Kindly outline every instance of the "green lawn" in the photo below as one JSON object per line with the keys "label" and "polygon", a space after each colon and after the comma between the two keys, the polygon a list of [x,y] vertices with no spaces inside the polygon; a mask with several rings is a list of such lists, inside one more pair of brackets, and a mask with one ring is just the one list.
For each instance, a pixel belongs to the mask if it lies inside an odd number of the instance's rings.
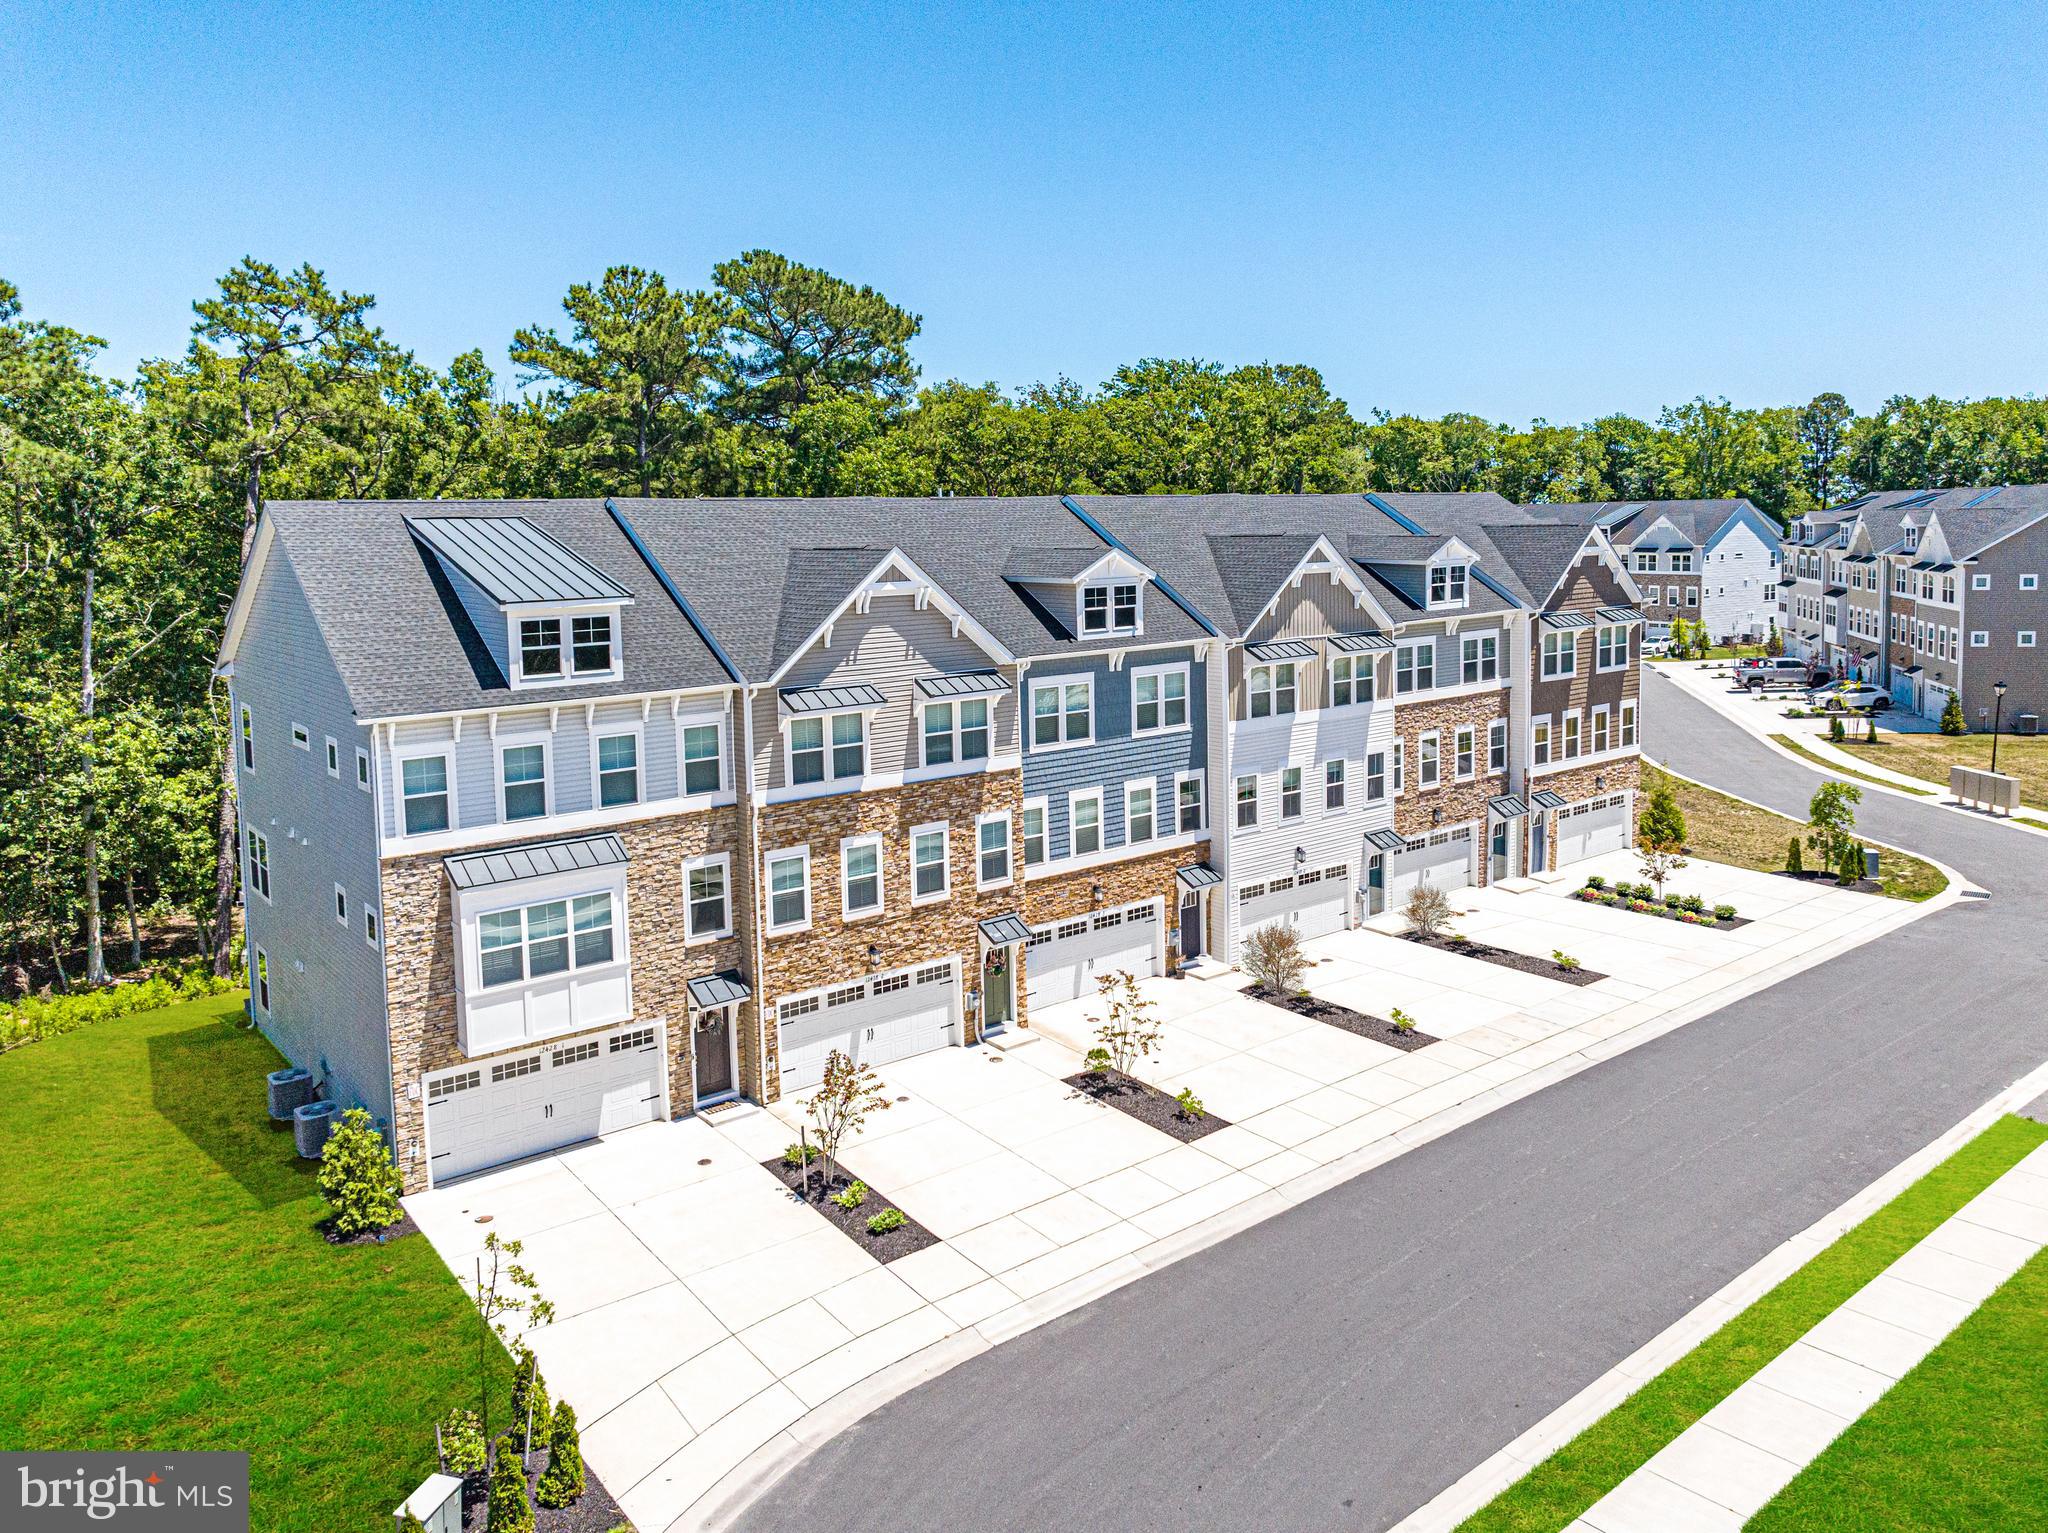
{"label": "green lawn", "polygon": [[2039,1253],[1745,1526],[1759,1533],[1908,1533],[1932,1529],[1974,1530],[1983,1533],[2039,1529],[2048,1524],[2048,1277],[2048,1252]]}
{"label": "green lawn", "polygon": [[[1951,765],[1989,769],[1992,741],[1988,734],[1949,736],[1934,733],[1897,734],[1881,731],[1879,744],[1873,746],[1852,741],[1843,747],[1859,757],[1905,774],[1918,777],[1946,789]],[[2048,807],[2048,737],[2015,737],[2007,733],[1998,742],[1998,771],[2019,778],[2023,803]]]}
{"label": "green lawn", "polygon": [[[1645,794],[1660,786],[1670,786],[1687,821],[1687,849],[1710,860],[1766,872],[1783,871],[1792,837],[1803,834],[1803,824],[1664,771],[1645,760],[1642,786]],[[1926,900],[1946,887],[1946,878],[1931,864],[1905,853],[1884,849],[1880,861],[1882,893],[1890,897],[1914,901]]]}
{"label": "green lawn", "polygon": [[[2048,1140],[2048,1126],[2008,1115],[1842,1237],[1461,1525],[1461,1533],[1556,1533],[1602,1496],[2039,1144]],[[1968,1528],[1968,1521],[1954,1519],[1916,1524],[1928,1528]],[[1942,1465],[1923,1465],[1923,1473],[1939,1475]]]}
{"label": "green lawn", "polygon": [[[295,1159],[289,1132],[272,1129],[264,1112],[265,1074],[282,1063],[267,1041],[234,1025],[243,1011],[239,992],[100,1024],[0,1056],[0,1348],[0,1444],[32,1449],[234,1449],[251,1453],[253,1527],[321,1533],[390,1526],[389,1509],[433,1467],[433,1423],[451,1404],[475,1402],[478,1348],[475,1312],[423,1236],[382,1247],[329,1248],[314,1228],[325,1213],[310,1164]],[[503,1401],[509,1366],[494,1345],[495,1397]]]}
{"label": "green lawn", "polygon": [[[1929,790],[1897,783],[1848,767],[1825,758],[1794,737],[1786,734],[1775,733],[1770,736],[1771,740],[1824,771],[1839,778],[1873,785],[1920,796],[1927,796]],[[1832,742],[1839,748],[1845,748],[1847,742]]]}
{"label": "green lawn", "polygon": [[[1713,646],[1703,655],[1691,655],[1686,657],[1687,662],[1703,659],[1711,661],[1730,660],[1764,656],[1766,647],[1760,644],[1722,645]],[[1662,656],[1651,656],[1652,663],[1682,663],[1674,657]]]}

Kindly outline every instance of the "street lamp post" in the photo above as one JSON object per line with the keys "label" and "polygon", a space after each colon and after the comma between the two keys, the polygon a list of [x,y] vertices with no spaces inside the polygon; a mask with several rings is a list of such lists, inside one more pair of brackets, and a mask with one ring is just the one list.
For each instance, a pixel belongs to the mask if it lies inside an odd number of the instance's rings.
{"label": "street lamp post", "polygon": [[1990,769],[1994,774],[1997,770],[1998,748],[2000,727],[2002,720],[2002,703],[2008,685],[2002,680],[1994,684],[1995,707],[1993,729],[1993,744]]}

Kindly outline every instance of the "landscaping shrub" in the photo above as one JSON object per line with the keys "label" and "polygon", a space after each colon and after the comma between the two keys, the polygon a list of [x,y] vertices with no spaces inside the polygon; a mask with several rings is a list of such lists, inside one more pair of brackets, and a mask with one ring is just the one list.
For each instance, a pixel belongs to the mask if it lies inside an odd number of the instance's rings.
{"label": "landscaping shrub", "polygon": [[1684,897],[1675,893],[1663,895],[1662,902],[1667,909],[1676,910],[1683,908]]}
{"label": "landscaping shrub", "polygon": [[439,1437],[442,1462],[446,1473],[465,1478],[484,1470],[488,1458],[480,1421],[475,1412],[459,1407],[451,1409],[441,1423]]}
{"label": "landscaping shrub", "polygon": [[45,1038],[66,1034],[92,1024],[219,994],[241,987],[240,977],[217,978],[203,960],[171,974],[160,974],[143,982],[111,985],[59,995],[33,996],[0,1009],[0,1052]]}
{"label": "landscaping shrub", "polygon": [[1257,983],[1284,994],[1292,994],[1301,987],[1307,962],[1298,934],[1291,928],[1281,923],[1260,927],[1246,939],[1241,962],[1245,972]]}
{"label": "landscaping shrub", "polygon": [[399,1220],[402,1211],[397,1200],[402,1184],[383,1136],[378,1132],[368,1111],[359,1107],[345,1111],[329,1136],[322,1154],[317,1182],[330,1210],[331,1225],[337,1235],[346,1238],[386,1228]]}
{"label": "landscaping shrub", "polygon": [[1702,912],[1705,907],[1703,897],[1696,894],[1691,894],[1683,897],[1680,902],[1683,909],[1696,914]]}
{"label": "landscaping shrub", "polygon": [[1828,738],[1831,743],[1843,743],[1847,737],[1843,719],[1837,714],[1829,720]]}
{"label": "landscaping shrub", "polygon": [[783,1153],[783,1162],[791,1168],[800,1168],[817,1158],[819,1152],[816,1147],[802,1142],[789,1144]]}
{"label": "landscaping shrub", "polygon": [[1786,871],[1795,874],[1803,873],[1802,840],[1796,835],[1790,839],[1786,863]]}
{"label": "landscaping shrub", "polygon": [[1442,891],[1425,881],[1417,885],[1411,892],[1404,906],[1403,913],[1417,932],[1426,937],[1440,937],[1454,914],[1448,896]]}
{"label": "landscaping shrub", "polygon": [[1391,1010],[1389,1018],[1390,1023],[1399,1032],[1405,1034],[1413,1031],[1417,1025],[1415,1019],[1401,1008],[1396,1007]]}
{"label": "landscaping shrub", "polygon": [[424,1526],[412,1512],[408,1511],[402,1514],[398,1526],[398,1533],[426,1533]]}
{"label": "landscaping shrub", "polygon": [[486,1533],[533,1533],[534,1519],[528,1496],[523,1462],[512,1437],[507,1435],[499,1438],[494,1449],[494,1460],[488,1496]]}
{"label": "landscaping shrub", "polygon": [[1864,743],[1875,746],[1879,741],[1875,712],[1873,713],[1867,719],[1867,729]]}
{"label": "landscaping shrub", "polygon": [[[550,1420],[549,1395],[534,1353],[522,1343],[513,1343],[515,1367],[511,1399],[511,1420],[508,1433],[525,1452],[538,1447],[545,1438]],[[535,1423],[536,1429],[532,1438],[527,1437],[529,1418]]]}
{"label": "landscaping shrub", "polygon": [[1207,1115],[1203,1104],[1190,1088],[1183,1088],[1176,1098],[1178,1106],[1178,1116],[1186,1120],[1199,1121]]}
{"label": "landscaping shrub", "polygon": [[558,1509],[571,1505],[585,1490],[585,1472],[580,1450],[580,1438],[573,1408],[564,1400],[555,1407],[548,1438],[550,1462],[536,1485],[535,1498],[541,1506]]}
{"label": "landscaping shrub", "polygon": [[1589,875],[1585,882],[1585,887],[1595,890],[1605,889],[1605,878],[1600,875]]}
{"label": "landscaping shrub", "polygon": [[880,1211],[868,1219],[866,1225],[867,1231],[872,1235],[880,1235],[903,1226],[908,1222],[907,1217],[901,1210],[891,1208]]}
{"label": "landscaping shrub", "polygon": [[1552,959],[1557,968],[1568,973],[1579,971],[1582,967],[1581,961],[1561,950],[1553,950]]}
{"label": "landscaping shrub", "polygon": [[831,1195],[831,1200],[840,1207],[849,1211],[857,1208],[865,1202],[870,1190],[863,1181],[855,1180],[846,1188],[840,1192]]}
{"label": "landscaping shrub", "polygon": [[1960,736],[1968,732],[1967,721],[1958,692],[1951,692],[1943,708],[1939,722],[1940,733],[1947,736]]}
{"label": "landscaping shrub", "polygon": [[1736,909],[1733,905],[1724,903],[1713,906],[1713,915],[1717,921],[1726,922],[1734,920],[1737,913]]}

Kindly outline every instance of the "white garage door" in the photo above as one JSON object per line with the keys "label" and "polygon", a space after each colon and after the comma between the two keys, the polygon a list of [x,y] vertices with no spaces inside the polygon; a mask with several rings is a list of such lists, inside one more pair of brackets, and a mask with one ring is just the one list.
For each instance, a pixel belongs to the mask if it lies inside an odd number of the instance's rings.
{"label": "white garage door", "polygon": [[947,1045],[959,1020],[959,988],[955,959],[949,958],[783,1000],[778,1007],[781,1077],[784,1092],[808,1089],[820,1083],[831,1052],[845,1053],[857,1064],[881,1065]]}
{"label": "white garage door", "polygon": [[1557,812],[1559,866],[1611,851],[1625,850],[1629,844],[1629,820],[1626,794],[1586,800]]}
{"label": "white garage door", "polygon": [[430,1174],[437,1183],[485,1167],[536,1154],[664,1116],[664,1054],[659,1027],[639,1027],[595,1038],[570,1040],[531,1052],[437,1073],[425,1081]]}
{"label": "white garage door", "polygon": [[1440,891],[1448,892],[1470,886],[1474,882],[1473,861],[1475,840],[1473,828],[1468,825],[1434,833],[1410,842],[1403,850],[1388,854],[1385,866],[1385,909],[1399,913],[1414,888],[1425,881]]}
{"label": "white garage door", "polygon": [[1343,930],[1347,926],[1350,901],[1349,869],[1342,864],[1320,869],[1311,869],[1300,874],[1241,885],[1238,889],[1241,935],[1247,937],[1260,928],[1278,923],[1288,924],[1304,939]]}
{"label": "white garage door", "polygon": [[1026,995],[1031,1006],[1095,995],[1098,977],[1124,970],[1140,978],[1158,974],[1160,908],[1156,900],[1035,927],[1026,947]]}

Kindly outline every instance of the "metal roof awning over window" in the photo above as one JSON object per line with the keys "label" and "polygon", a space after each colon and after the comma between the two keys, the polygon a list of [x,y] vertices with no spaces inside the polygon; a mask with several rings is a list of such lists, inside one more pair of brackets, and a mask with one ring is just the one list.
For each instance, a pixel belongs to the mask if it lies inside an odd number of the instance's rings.
{"label": "metal roof awning over window", "polygon": [[1315,646],[1307,641],[1291,640],[1247,645],[1247,652],[1251,658],[1260,661],[1280,661],[1313,657],[1316,652]]}
{"label": "metal roof awning over window", "polygon": [[1328,641],[1331,649],[1338,653],[1356,653],[1369,651],[1392,650],[1395,642],[1388,635],[1376,634],[1350,634],[1336,635]]}
{"label": "metal roof awning over window", "polygon": [[1952,562],[1918,562],[1911,568],[1937,573],[1952,572],[1957,566]]}
{"label": "metal roof awning over window", "polygon": [[1488,811],[1498,818],[1505,819],[1517,818],[1528,814],[1528,805],[1517,795],[1501,795],[1488,800]]}
{"label": "metal roof awning over window", "polygon": [[1222,881],[1221,875],[1204,863],[1178,869],[1176,876],[1179,887],[1192,891],[1219,885]]}
{"label": "metal roof awning over window", "polygon": [[992,671],[978,671],[921,678],[916,682],[917,691],[929,698],[940,698],[990,696],[1006,693],[1010,686],[999,673]]}
{"label": "metal roof awning over window", "polygon": [[711,976],[688,981],[686,988],[692,1005],[699,1009],[713,1008],[740,1002],[749,998],[751,991],[737,971],[727,970]]}
{"label": "metal roof awning over window", "polygon": [[1531,796],[1535,806],[1551,810],[1567,807],[1569,803],[1563,796],[1551,790],[1539,790]]}
{"label": "metal roof awning over window", "polygon": [[1595,626],[1596,619],[1590,614],[1576,612],[1544,612],[1540,620],[1543,626],[1557,630],[1580,629]]}
{"label": "metal roof awning over window", "polygon": [[615,602],[632,600],[630,593],[525,518],[516,516],[408,518],[413,534],[468,577],[501,605],[565,602]]}
{"label": "metal roof awning over window", "polygon": [[1901,674],[1908,675],[1915,675],[1922,674],[1924,668],[1918,665],[1914,665],[1902,668]]}
{"label": "metal roof awning over window", "polygon": [[1840,585],[1833,585],[1825,588],[1823,594],[1830,597],[1839,597],[1847,594],[1847,587]]}
{"label": "metal roof awning over window", "polygon": [[1386,851],[1396,851],[1404,849],[1407,844],[1407,839],[1391,829],[1377,829],[1367,833],[1366,841],[1377,850]]}
{"label": "metal roof awning over window", "polygon": [[1029,927],[1017,913],[1005,913],[979,923],[979,929],[984,940],[991,947],[1007,946],[1027,941],[1031,934]]}
{"label": "metal roof awning over window", "polygon": [[621,839],[615,835],[602,835],[449,857],[443,860],[449,877],[457,889],[471,889],[571,872],[625,864],[629,859]]}
{"label": "metal roof awning over window", "polygon": [[1597,615],[1600,621],[1609,624],[1620,624],[1639,623],[1644,621],[1643,614],[1634,608],[1616,606],[1598,608]]}
{"label": "metal roof awning over window", "polygon": [[865,709],[883,706],[886,702],[884,695],[872,685],[856,684],[851,686],[783,689],[780,695],[783,708],[789,714],[796,715]]}

